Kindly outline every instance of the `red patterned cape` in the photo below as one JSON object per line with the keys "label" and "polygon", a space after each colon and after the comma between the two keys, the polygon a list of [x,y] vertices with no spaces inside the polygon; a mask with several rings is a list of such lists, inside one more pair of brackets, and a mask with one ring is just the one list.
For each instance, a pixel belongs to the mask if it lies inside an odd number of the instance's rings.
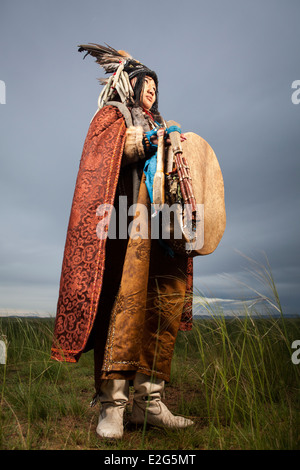
{"label": "red patterned cape", "polygon": [[[106,240],[97,238],[96,229],[99,219],[95,212],[100,204],[113,204],[120,170],[125,139],[126,129],[124,118],[118,109],[112,106],[106,106],[99,111],[91,122],[84,145],[77,178],[67,233],[62,268],[51,358],[61,361],[77,362],[85,347],[93,326],[97,311],[102,284],[105,260],[105,248]],[[186,330],[191,329],[192,311],[192,293],[193,265],[191,257],[188,264],[187,283],[187,301],[182,318],[181,329]]]}

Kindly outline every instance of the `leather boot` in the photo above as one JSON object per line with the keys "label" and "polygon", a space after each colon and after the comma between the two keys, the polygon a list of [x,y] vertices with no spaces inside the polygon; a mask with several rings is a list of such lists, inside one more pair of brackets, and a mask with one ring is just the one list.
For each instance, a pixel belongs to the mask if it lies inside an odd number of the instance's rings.
{"label": "leather boot", "polygon": [[101,437],[116,439],[122,438],[124,429],[123,420],[124,410],[129,398],[129,382],[126,380],[103,380],[102,384],[101,384],[99,397],[101,404],[101,409],[98,424],[96,430],[97,434]]}
{"label": "leather boot", "polygon": [[158,426],[161,426],[169,428],[185,428],[194,424],[193,421],[180,416],[175,416],[170,412],[166,406],[161,400],[161,395],[164,389],[164,381],[159,379],[152,379],[148,376],[137,372],[134,382],[134,390],[135,388],[133,403],[131,422],[137,424],[143,424],[146,418],[147,424]]}

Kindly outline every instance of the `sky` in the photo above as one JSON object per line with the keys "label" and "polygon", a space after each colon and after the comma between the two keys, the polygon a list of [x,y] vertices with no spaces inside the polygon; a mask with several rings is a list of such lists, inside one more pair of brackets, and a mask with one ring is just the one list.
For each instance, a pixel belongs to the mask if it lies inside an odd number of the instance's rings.
{"label": "sky", "polygon": [[194,293],[229,302],[255,300],[259,294],[270,296],[265,284],[257,279],[258,265],[269,266],[285,313],[299,313],[300,268],[299,243],[300,106],[297,93],[297,82],[300,78],[299,56],[300,30],[299,26],[300,4],[299,0],[187,0],[183,2],[176,0],[117,0],[113,2],[90,0],[83,2],[76,0],[1,0],[0,7],[0,215],[0,312],[29,311],[55,315],[65,238],[77,173],[83,145],[91,119],[96,111],[98,96],[102,89],[97,79],[105,74],[90,56],[85,59],[77,50],[77,45],[89,43],[108,44],[117,49],[126,50],[159,75],[159,108],[164,119],[179,122],[184,132],[192,131],[203,137],[214,149],[224,177],[227,224],[223,238],[214,253],[194,259]]}

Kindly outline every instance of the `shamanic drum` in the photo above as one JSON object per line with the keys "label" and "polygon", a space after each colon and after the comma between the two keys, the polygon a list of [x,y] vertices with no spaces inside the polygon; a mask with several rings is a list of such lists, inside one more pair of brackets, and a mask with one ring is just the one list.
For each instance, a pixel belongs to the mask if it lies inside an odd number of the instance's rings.
{"label": "shamanic drum", "polygon": [[[170,236],[166,241],[175,252],[192,256],[206,255],[212,253],[218,245],[223,235],[226,224],[226,219],[223,176],[216,156],[210,145],[200,136],[191,132],[185,133],[187,140],[181,142],[182,152],[190,171],[191,181],[197,209],[196,226],[187,222],[186,212],[182,203],[178,198],[179,190],[179,179],[175,168],[174,172],[174,153],[171,145],[166,153],[166,163],[165,168],[170,170],[173,163],[173,169],[166,177],[166,182],[165,187],[166,193],[165,197],[166,203],[170,206],[175,207],[173,221],[171,221]],[[178,237],[178,229],[176,233],[176,223],[181,229],[181,233]],[[170,158],[172,162],[170,168]]]}

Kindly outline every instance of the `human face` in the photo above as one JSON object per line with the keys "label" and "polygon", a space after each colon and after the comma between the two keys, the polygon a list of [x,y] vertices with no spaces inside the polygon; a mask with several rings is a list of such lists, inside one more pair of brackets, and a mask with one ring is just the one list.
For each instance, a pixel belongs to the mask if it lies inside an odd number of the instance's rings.
{"label": "human face", "polygon": [[144,109],[148,111],[151,109],[156,100],[156,86],[155,81],[151,78],[147,76],[146,76],[144,80],[144,86],[141,95],[141,103]]}

